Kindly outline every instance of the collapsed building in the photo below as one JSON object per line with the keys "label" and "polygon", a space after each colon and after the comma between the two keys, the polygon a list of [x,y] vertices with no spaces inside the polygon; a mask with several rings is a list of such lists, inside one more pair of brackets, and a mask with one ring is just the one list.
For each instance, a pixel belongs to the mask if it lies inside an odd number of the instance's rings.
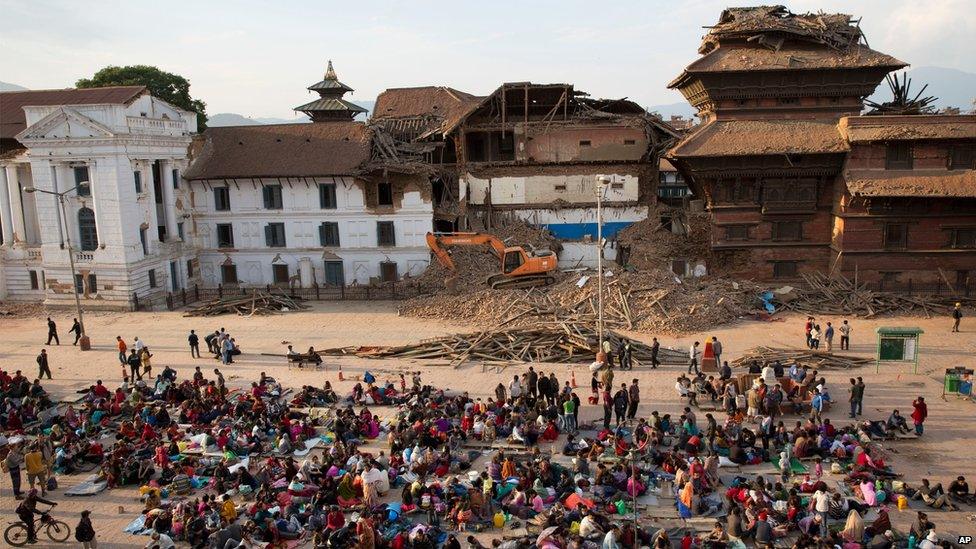
{"label": "collapsed building", "polygon": [[868,47],[857,24],[846,14],[792,14],[782,6],[726,9],[704,38],[697,59],[671,82],[698,111],[704,123],[669,151],[668,155],[689,179],[694,193],[705,200],[712,220],[712,273],[771,278],[794,279],[809,271],[839,272],[865,280],[940,280],[949,277],[963,285],[976,270],[976,246],[972,240],[976,221],[976,186],[973,178],[976,117],[969,115],[862,116],[863,103],[890,71],[906,67],[904,62]]}

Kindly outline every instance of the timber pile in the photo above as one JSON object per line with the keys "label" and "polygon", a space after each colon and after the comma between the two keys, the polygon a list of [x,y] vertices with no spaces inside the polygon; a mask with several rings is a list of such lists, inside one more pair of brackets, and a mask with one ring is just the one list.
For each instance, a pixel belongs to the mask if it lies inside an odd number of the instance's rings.
{"label": "timber pile", "polygon": [[[665,334],[702,331],[734,320],[754,310],[759,289],[753,285],[714,278],[687,279],[679,282],[668,271],[656,270],[636,273],[625,273],[605,279],[604,322],[607,329],[622,329]],[[576,326],[596,326],[598,312],[598,291],[595,277],[591,274],[582,278],[570,277],[550,286],[518,290],[483,290],[454,295],[443,293],[408,300],[399,309],[401,315],[462,322],[497,329],[520,327],[557,327],[564,323]]]}
{"label": "timber pile", "polygon": [[185,317],[194,316],[214,316],[233,313],[243,316],[266,315],[278,314],[283,312],[307,309],[305,305],[301,304],[301,299],[283,294],[278,294],[255,290],[251,295],[228,297],[208,301],[190,307],[184,315]]}
{"label": "timber pile", "polygon": [[[533,362],[568,363],[586,363],[594,360],[597,346],[597,335],[592,329],[575,324],[561,323],[557,326],[517,328],[502,330],[488,330],[424,340],[415,344],[391,347],[350,347],[319,350],[320,355],[354,356],[362,358],[393,358],[423,360],[448,360],[455,369],[466,362],[495,363]],[[635,365],[651,363],[650,346],[631,340],[632,355]],[[657,358],[664,364],[685,363],[685,352],[661,347]],[[605,337],[615,349],[621,336],[609,331]]]}
{"label": "timber pile", "polygon": [[844,355],[829,354],[823,351],[815,350],[794,350],[761,346],[746,350],[742,356],[730,362],[731,367],[747,367],[753,362],[757,362],[762,366],[778,361],[786,367],[795,363],[801,366],[806,366],[811,369],[854,368],[875,363],[873,359],[856,357]]}
{"label": "timber pile", "polygon": [[[711,247],[711,224],[707,213],[696,213],[659,204],[651,211],[646,219],[631,224],[616,234],[619,264],[622,250],[627,268],[640,271],[670,268],[671,258],[687,258],[695,262],[699,261],[711,265],[712,254]],[[662,219],[670,219],[670,226],[662,222]]]}
{"label": "timber pile", "polygon": [[774,297],[774,301],[785,309],[808,314],[851,316],[869,318],[879,315],[891,314],[896,315],[914,315],[920,313],[929,318],[933,315],[946,315],[956,302],[967,304],[976,304],[976,299],[971,298],[940,296],[917,296],[871,291],[862,284],[858,284],[839,274],[829,277],[821,273],[803,276],[806,288],[795,288],[790,297],[782,301]]}

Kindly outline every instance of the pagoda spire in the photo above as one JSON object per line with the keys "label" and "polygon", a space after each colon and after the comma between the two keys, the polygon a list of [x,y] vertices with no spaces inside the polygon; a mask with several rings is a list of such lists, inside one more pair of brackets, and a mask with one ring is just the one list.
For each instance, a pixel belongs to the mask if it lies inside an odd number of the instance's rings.
{"label": "pagoda spire", "polygon": [[332,61],[328,59],[327,69],[324,76],[324,80],[330,80],[337,81],[338,79],[333,67]]}
{"label": "pagoda spire", "polygon": [[308,87],[308,90],[315,92],[319,95],[319,99],[313,101],[295,108],[295,110],[305,113],[315,122],[352,120],[359,114],[367,112],[367,110],[343,99],[344,94],[354,91],[353,89],[339,81],[336,74],[331,60],[328,60],[327,67],[323,80]]}

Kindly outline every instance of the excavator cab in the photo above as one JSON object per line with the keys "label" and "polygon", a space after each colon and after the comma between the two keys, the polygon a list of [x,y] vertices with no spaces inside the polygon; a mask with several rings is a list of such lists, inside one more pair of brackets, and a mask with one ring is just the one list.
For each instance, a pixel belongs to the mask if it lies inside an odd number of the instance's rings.
{"label": "excavator cab", "polygon": [[[522,288],[550,284],[555,280],[552,274],[557,267],[557,258],[554,252],[547,250],[527,250],[520,246],[506,247],[502,241],[493,235],[481,233],[427,233],[427,244],[439,262],[450,270],[456,271],[447,248],[454,246],[488,245],[501,262],[501,272],[488,277],[487,283],[494,289],[509,288]],[[452,276],[445,281],[448,287],[457,286],[456,276]]]}
{"label": "excavator cab", "polygon": [[505,251],[503,266],[503,274],[509,274],[515,271],[525,263],[524,250],[516,248],[510,248]]}

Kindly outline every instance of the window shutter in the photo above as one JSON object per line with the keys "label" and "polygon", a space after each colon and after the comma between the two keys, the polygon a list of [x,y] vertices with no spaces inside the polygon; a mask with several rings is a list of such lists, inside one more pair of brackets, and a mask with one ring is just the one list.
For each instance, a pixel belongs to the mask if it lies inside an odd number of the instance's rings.
{"label": "window shutter", "polygon": [[273,244],[273,225],[265,225],[265,231],[266,245],[270,248]]}
{"label": "window shutter", "polygon": [[327,224],[323,223],[319,227],[320,245],[324,248],[327,244]]}

